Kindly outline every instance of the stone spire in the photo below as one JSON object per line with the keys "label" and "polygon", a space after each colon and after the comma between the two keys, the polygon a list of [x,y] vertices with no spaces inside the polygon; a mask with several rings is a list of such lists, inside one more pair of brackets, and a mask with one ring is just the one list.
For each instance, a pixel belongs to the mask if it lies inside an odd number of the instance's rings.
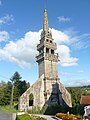
{"label": "stone spire", "polygon": [[48,24],[48,18],[46,9],[44,9],[44,19],[43,26],[43,30],[44,32],[48,32],[49,29]]}

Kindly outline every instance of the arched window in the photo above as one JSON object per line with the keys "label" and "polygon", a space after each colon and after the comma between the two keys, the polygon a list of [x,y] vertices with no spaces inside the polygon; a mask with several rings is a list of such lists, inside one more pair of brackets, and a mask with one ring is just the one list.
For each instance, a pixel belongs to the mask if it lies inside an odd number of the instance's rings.
{"label": "arched window", "polygon": [[54,50],[51,49],[51,54],[54,54]]}
{"label": "arched window", "polygon": [[29,95],[29,106],[33,106],[33,103],[34,97],[32,93]]}
{"label": "arched window", "polygon": [[49,53],[49,48],[46,48],[46,53]]}

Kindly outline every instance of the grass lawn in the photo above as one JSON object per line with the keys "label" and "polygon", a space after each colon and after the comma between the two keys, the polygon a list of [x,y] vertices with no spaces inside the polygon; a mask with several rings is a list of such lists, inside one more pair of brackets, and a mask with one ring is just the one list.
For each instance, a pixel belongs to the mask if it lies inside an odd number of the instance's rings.
{"label": "grass lawn", "polygon": [[34,117],[27,114],[22,114],[24,115],[18,115],[16,118],[16,120],[47,120],[45,118],[39,117]]}
{"label": "grass lawn", "polygon": [[11,113],[15,112],[17,112],[19,111],[14,108],[15,107],[10,107],[10,105],[6,106],[0,106],[0,111],[7,112],[13,112]]}

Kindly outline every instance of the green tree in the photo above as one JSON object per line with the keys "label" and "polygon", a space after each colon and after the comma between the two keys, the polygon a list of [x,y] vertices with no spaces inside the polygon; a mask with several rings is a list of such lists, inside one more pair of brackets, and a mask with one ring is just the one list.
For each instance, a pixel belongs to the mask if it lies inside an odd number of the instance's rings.
{"label": "green tree", "polygon": [[20,95],[21,95],[27,90],[28,86],[25,80],[23,81],[19,81],[19,85]]}
{"label": "green tree", "polygon": [[11,94],[11,90],[12,86],[11,82],[7,82],[6,87],[4,91],[4,96],[3,100],[5,105],[11,104],[10,103],[11,98],[10,100]]}
{"label": "green tree", "polygon": [[10,80],[12,81],[12,88],[11,101],[11,107],[13,103],[13,99],[16,103],[17,102],[19,97],[20,97],[20,92],[19,85],[21,77],[19,73],[17,72],[15,72],[13,76],[12,76]]}
{"label": "green tree", "polygon": [[11,92],[11,86],[12,88],[11,82],[5,83],[6,82],[1,82],[0,85],[0,105],[6,105],[10,104],[10,100]]}
{"label": "green tree", "polygon": [[4,105],[3,104],[4,92],[6,87],[6,83],[2,81],[1,80],[0,87],[0,105]]}
{"label": "green tree", "polygon": [[12,76],[10,80],[12,81],[12,89],[11,100],[11,104],[12,106],[13,102],[17,104],[18,102],[19,97],[26,91],[29,86],[29,82],[28,84],[25,80],[21,81],[21,77],[22,78],[18,72],[15,72],[13,76]]}

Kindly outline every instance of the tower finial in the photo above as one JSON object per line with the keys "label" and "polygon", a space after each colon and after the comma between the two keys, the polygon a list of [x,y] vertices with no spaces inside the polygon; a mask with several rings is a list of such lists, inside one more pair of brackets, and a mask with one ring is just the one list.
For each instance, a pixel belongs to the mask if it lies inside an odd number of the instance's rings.
{"label": "tower finial", "polygon": [[48,18],[46,9],[44,9],[44,20],[43,27],[43,31],[45,31],[45,32],[49,30],[48,25]]}

